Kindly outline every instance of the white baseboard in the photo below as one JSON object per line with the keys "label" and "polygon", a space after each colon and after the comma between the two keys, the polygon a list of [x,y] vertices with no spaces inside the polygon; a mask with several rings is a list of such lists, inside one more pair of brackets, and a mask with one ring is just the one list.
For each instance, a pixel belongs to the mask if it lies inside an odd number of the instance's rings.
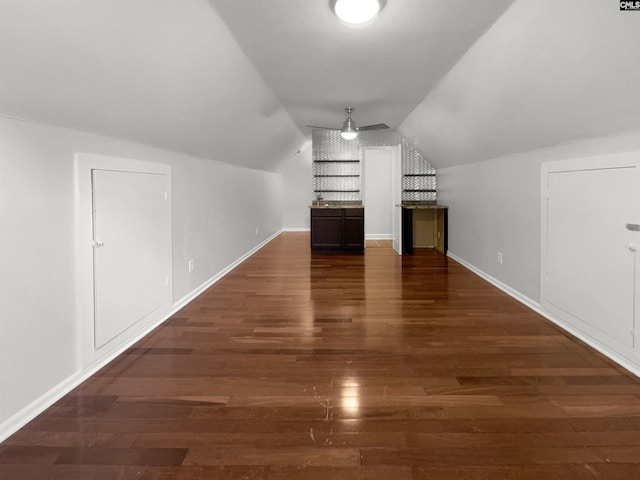
{"label": "white baseboard", "polygon": [[392,234],[366,234],[365,236],[365,240],[393,240],[393,238]]}
{"label": "white baseboard", "polygon": [[207,289],[225,276],[231,271],[250,257],[284,231],[282,229],[271,236],[238,259],[216,274],[197,288],[174,303],[174,307],[172,315],[179,310],[192,301]]}
{"label": "white baseboard", "polygon": [[284,228],[283,231],[286,232],[310,232],[310,228],[306,227],[308,228]]}
{"label": "white baseboard", "polygon": [[469,270],[509,295],[556,325],[560,328],[588,345],[634,375],[640,378],[640,367],[631,362],[626,358],[587,334],[569,324],[546,310],[537,302],[533,300],[462,259],[449,252],[447,256],[459,263]]}
{"label": "white baseboard", "polygon": [[462,265],[466,268],[501,290],[535,311],[543,315],[544,314],[539,303],[533,300],[495,278],[471,264],[460,258],[448,251],[447,256],[451,258]]}
{"label": "white baseboard", "polygon": [[133,345],[150,333],[215,283],[225,276],[236,267],[257,252],[283,231],[281,230],[271,236],[206,281],[201,285],[174,303],[170,310],[164,313],[156,320],[115,348],[97,361],[86,368],[75,372],[12,416],[0,424],[0,442],[2,442],[60,399],[89,378],[99,370],[108,364]]}
{"label": "white baseboard", "polygon": [[0,426],[0,442],[2,442],[37,416],[81,383],[87,378],[83,372],[76,372],[68,377],[5,421]]}

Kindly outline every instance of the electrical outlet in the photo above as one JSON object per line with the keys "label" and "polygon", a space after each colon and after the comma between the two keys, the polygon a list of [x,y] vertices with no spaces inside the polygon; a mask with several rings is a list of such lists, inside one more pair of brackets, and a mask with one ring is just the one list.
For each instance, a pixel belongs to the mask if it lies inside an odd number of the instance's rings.
{"label": "electrical outlet", "polygon": [[256,237],[259,233],[259,229],[260,228],[256,227],[255,231]]}
{"label": "electrical outlet", "polygon": [[500,252],[498,252],[497,255],[497,260],[499,264],[502,264],[503,262],[503,254]]}
{"label": "electrical outlet", "polygon": [[195,267],[195,262],[193,259],[188,261],[188,272],[191,273],[194,271]]}

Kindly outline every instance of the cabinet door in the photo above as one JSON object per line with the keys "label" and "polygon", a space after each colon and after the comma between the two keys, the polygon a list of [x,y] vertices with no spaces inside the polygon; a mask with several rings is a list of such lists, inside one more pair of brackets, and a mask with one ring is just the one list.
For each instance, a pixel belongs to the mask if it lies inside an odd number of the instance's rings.
{"label": "cabinet door", "polygon": [[351,248],[364,248],[364,216],[345,216],[344,223],[344,234],[343,239],[344,247]]}
{"label": "cabinet door", "polygon": [[311,221],[311,248],[340,248],[342,244],[342,216],[317,216],[312,214]]}
{"label": "cabinet door", "polygon": [[407,255],[413,255],[413,209],[403,208],[402,209],[402,254]]}

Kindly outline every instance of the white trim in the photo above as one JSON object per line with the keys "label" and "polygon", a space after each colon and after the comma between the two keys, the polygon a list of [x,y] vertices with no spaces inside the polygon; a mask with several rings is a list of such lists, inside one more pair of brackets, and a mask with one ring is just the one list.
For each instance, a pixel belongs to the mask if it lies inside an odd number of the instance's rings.
{"label": "white trim", "polygon": [[545,315],[541,309],[540,304],[500,281],[484,272],[473,265],[458,257],[450,252],[446,255],[459,263],[466,268],[514,298],[528,307],[543,315]]}
{"label": "white trim", "polygon": [[509,295],[553,323],[566,332],[580,340],[622,367],[634,375],[640,378],[640,368],[621,356],[616,352],[579,330],[542,308],[540,304],[467,262],[453,254],[449,252],[447,256],[459,263],[464,267]]}
{"label": "white trim", "polygon": [[310,228],[308,227],[304,228],[285,228],[281,231],[286,232],[310,232]]}
{"label": "white trim", "polygon": [[391,234],[368,234],[365,236],[365,240],[393,240],[393,235]]}
{"label": "white trim", "polygon": [[84,369],[75,372],[15,414],[0,424],[0,442],[5,440],[41,413],[104,367],[137,342],[158,327],[211,286],[225,276],[231,271],[258,251],[280,234],[282,229],[268,238],[206,281],[200,286],[174,303],[170,310],[162,315],[162,317],[153,322],[102,357]]}
{"label": "white trim", "polygon": [[211,286],[217,282],[231,271],[249,258],[284,231],[280,230],[272,235],[245,254],[213,276],[211,277],[200,286],[177,301],[174,305],[171,315],[172,315],[189,303]]}
{"label": "white trim", "polygon": [[82,382],[84,378],[81,372],[76,372],[68,377],[12,416],[0,424],[0,442],[2,442],[40,414]]}

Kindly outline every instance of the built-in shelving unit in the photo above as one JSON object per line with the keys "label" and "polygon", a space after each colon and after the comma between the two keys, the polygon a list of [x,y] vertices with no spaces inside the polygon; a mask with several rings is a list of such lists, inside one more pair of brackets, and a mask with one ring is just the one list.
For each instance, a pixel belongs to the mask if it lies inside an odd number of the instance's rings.
{"label": "built-in shelving unit", "polygon": [[313,192],[316,198],[321,197],[325,200],[334,201],[357,200],[361,200],[361,169],[359,159],[349,158],[330,158],[328,159],[314,159],[313,164]]}
{"label": "built-in shelving unit", "polygon": [[402,196],[403,201],[436,201],[436,172],[430,164],[419,157],[415,156],[409,156],[407,160],[403,159]]}
{"label": "built-in shelving unit", "polygon": [[[427,179],[426,184],[430,183],[429,181],[432,177],[435,181],[436,173],[406,173],[402,176],[407,179],[403,183],[403,185],[408,184],[413,180],[420,179],[425,183],[423,179]],[[435,188],[403,188],[403,193],[408,194],[429,194],[433,193],[435,196],[436,190]],[[413,184],[415,186],[417,182],[414,181]]]}

